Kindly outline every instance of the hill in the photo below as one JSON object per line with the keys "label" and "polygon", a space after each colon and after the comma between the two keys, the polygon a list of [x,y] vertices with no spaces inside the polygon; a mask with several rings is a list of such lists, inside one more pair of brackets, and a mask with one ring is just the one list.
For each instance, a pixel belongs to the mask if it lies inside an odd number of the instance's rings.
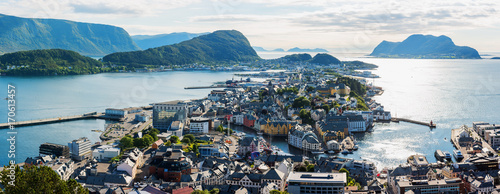
{"label": "hill", "polygon": [[61,49],[72,50],[84,55],[95,56],[103,56],[110,53],[124,51],[140,50],[139,49],[125,30],[118,27],[108,25],[84,23],[65,20],[51,19],[34,19],[11,16],[0,14],[0,53],[6,53],[20,51],[40,49],[52,49],[56,48]]}
{"label": "hill", "polygon": [[448,37],[443,35],[438,37],[430,35],[415,34],[410,36],[402,42],[393,42],[383,41],[374,49],[370,56],[394,58],[427,58],[472,59],[479,59],[481,58],[476,50],[470,47],[464,46],[456,46],[452,40]]}
{"label": "hill", "polygon": [[287,55],[283,57],[279,58],[280,59],[295,62],[306,62],[311,63],[324,65],[335,64],[341,64],[341,61],[339,60],[333,56],[326,53],[320,53],[316,54],[313,58],[310,54],[304,53],[299,53],[301,54],[297,54]]}
{"label": "hill", "polygon": [[3,69],[7,75],[67,75],[88,74],[92,74],[104,71],[101,69],[102,63],[89,57],[83,56],[76,52],[62,49],[48,49],[46,50],[42,50],[22,51],[0,55],[0,69]]}
{"label": "hill", "polygon": [[155,66],[162,65],[180,65],[196,63],[220,63],[239,62],[260,60],[260,58],[250,44],[244,35],[238,31],[234,30],[221,30],[205,35],[204,35],[176,44],[153,48],[142,51],[123,52],[115,53],[108,55],[103,58],[103,61],[122,64],[137,66],[151,65]]}
{"label": "hill", "polygon": [[162,34],[154,35],[138,35],[132,36],[133,41],[142,49],[144,50],[157,47],[179,43],[199,36],[202,35],[209,34],[207,33],[193,33],[181,32],[179,33]]}
{"label": "hill", "polygon": [[318,52],[327,53],[328,51],[324,49],[320,48],[310,49],[303,49],[296,47],[291,49],[290,49],[286,52]]}
{"label": "hill", "polygon": [[252,47],[255,51],[260,52],[285,52],[282,48],[278,48],[271,50],[267,50],[262,47],[254,46]]}

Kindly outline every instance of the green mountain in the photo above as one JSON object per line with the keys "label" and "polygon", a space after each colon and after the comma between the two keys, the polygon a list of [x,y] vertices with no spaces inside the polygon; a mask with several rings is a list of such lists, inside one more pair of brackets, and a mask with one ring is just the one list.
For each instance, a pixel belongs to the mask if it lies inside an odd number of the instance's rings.
{"label": "green mountain", "polygon": [[393,42],[383,41],[374,49],[370,56],[396,58],[438,58],[461,59],[479,59],[481,58],[476,50],[470,47],[464,46],[456,46],[452,40],[449,37],[442,35],[438,37],[430,35],[415,34],[410,36],[402,42]]}
{"label": "green mountain", "polygon": [[312,56],[306,53],[299,53],[301,54],[297,54],[287,55],[278,59],[280,59],[296,62],[307,62],[311,63],[324,65],[335,64],[341,64],[341,61],[336,58],[333,56],[326,53],[320,53],[316,54],[313,58]]}
{"label": "green mountain", "polygon": [[103,61],[121,64],[127,64],[136,66],[147,65],[180,65],[196,63],[215,63],[238,62],[252,61],[259,60],[260,58],[250,44],[244,35],[238,31],[234,30],[221,30],[205,35],[204,35],[176,44],[153,48],[142,51],[123,52],[115,53],[108,55],[103,58]]}
{"label": "green mountain", "polygon": [[65,75],[88,74],[92,74],[104,71],[101,69],[102,63],[89,57],[83,56],[76,52],[67,50],[57,49],[48,49],[46,50],[42,50],[22,51],[0,55],[0,69],[8,75]]}
{"label": "green mountain", "polygon": [[137,45],[142,49],[144,50],[146,49],[158,47],[168,45],[179,43],[183,41],[189,40],[195,37],[202,35],[209,34],[207,33],[193,33],[182,32],[178,33],[163,34],[153,35],[138,35],[132,36],[132,38]]}
{"label": "green mountain", "polygon": [[19,51],[42,49],[61,49],[72,50],[84,55],[93,56],[103,56],[107,54],[115,52],[139,50],[139,49],[125,30],[118,27],[108,25],[84,23],[65,20],[51,19],[40,19],[22,18],[13,16],[9,16],[0,14],[0,54]]}
{"label": "green mountain", "polygon": [[310,49],[309,48],[303,49],[297,47],[293,47],[295,48],[292,48],[286,51],[289,52],[324,52],[324,53],[328,52],[328,50],[320,48]]}

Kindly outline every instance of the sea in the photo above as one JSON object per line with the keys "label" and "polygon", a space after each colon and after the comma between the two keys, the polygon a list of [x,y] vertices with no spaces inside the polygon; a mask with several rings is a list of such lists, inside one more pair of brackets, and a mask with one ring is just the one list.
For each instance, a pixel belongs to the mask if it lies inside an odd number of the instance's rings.
{"label": "sea", "polygon": [[[373,132],[354,134],[360,149],[353,154],[339,156],[373,161],[379,170],[385,167],[393,167],[406,162],[407,157],[413,154],[424,154],[430,162],[435,162],[434,153],[436,149],[452,152],[454,148],[450,141],[451,129],[457,128],[463,125],[471,126],[473,121],[482,121],[500,124],[500,78],[500,60],[483,59],[477,60],[457,59],[453,60],[437,59],[391,59],[371,58],[360,55],[337,55],[342,60],[358,60],[379,65],[371,72],[381,77],[367,80],[384,89],[384,94],[373,98],[394,116],[428,122],[432,121],[438,125],[435,129],[409,123],[376,123]],[[148,105],[152,103],[181,99],[192,99],[203,98],[209,93],[210,89],[185,90],[189,86],[204,86],[234,78],[241,79],[233,74],[241,72],[185,71],[169,71],[146,73],[108,73],[88,75],[40,77],[0,77],[0,117],[2,123],[7,122],[8,114],[7,98],[8,84],[14,85],[16,92],[15,119],[19,121],[75,115],[95,111],[102,112],[107,108],[122,108]],[[37,156],[40,144],[47,142],[65,145],[72,140],[82,137],[87,137],[93,142],[99,141],[99,133],[90,131],[96,129],[103,130],[107,121],[99,120],[82,120],[60,123],[16,128],[15,158],[8,157],[11,146],[8,140],[11,135],[8,129],[0,129],[0,165],[6,165],[12,158],[18,163],[23,162],[28,157]],[[272,138],[271,143],[286,152],[301,154],[298,150],[289,147],[283,138]],[[288,53],[258,53],[262,58],[275,58]],[[251,135],[255,135],[252,130],[238,129]]]}

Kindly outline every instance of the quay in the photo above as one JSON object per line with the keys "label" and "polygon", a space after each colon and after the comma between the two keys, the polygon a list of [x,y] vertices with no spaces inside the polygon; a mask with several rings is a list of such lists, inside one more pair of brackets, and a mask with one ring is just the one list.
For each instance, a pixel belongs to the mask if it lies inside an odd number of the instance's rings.
{"label": "quay", "polygon": [[9,123],[0,123],[0,129],[7,128],[11,126],[18,127],[29,126],[46,124],[63,122],[70,121],[88,119],[104,119],[119,120],[116,118],[106,117],[104,113],[99,113],[95,112],[93,113],[88,113],[80,115],[69,116],[53,118],[42,119],[26,121],[13,122]]}
{"label": "quay", "polygon": [[391,118],[391,121],[394,122],[399,122],[401,121],[415,124],[427,126],[431,128],[436,128],[436,124],[431,121],[430,123],[418,121],[404,118],[398,118],[395,117]]}

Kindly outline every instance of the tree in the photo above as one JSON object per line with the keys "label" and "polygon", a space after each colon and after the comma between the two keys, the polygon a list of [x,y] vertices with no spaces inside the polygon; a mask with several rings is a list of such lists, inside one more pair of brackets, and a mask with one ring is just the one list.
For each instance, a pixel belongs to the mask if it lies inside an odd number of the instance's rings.
{"label": "tree", "polygon": [[145,142],[144,138],[138,138],[134,139],[134,143],[133,141],[135,147],[139,148],[143,148],[147,146],[147,144]]}
{"label": "tree", "polygon": [[292,104],[292,107],[295,108],[303,108],[307,106],[311,106],[311,101],[305,97],[303,96],[296,98]]}
{"label": "tree", "polygon": [[17,165],[14,170],[15,178],[15,186],[7,183],[11,180],[10,179],[9,174],[11,173],[9,169],[5,168],[0,173],[0,179],[4,186],[4,193],[49,193],[80,194],[88,193],[89,191],[83,187],[73,179],[66,181],[61,180],[58,174],[53,170],[50,167],[44,166],[39,167],[35,166],[26,166],[21,170]]}
{"label": "tree", "polygon": [[126,149],[134,147],[135,143],[134,145],[134,140],[133,138],[129,136],[127,136],[123,137],[120,141],[120,148],[122,149]]}
{"label": "tree", "polygon": [[215,188],[211,190],[210,193],[211,194],[219,194],[220,192],[221,191],[217,188]]}
{"label": "tree", "polygon": [[188,138],[184,137],[181,141],[183,143],[187,144],[191,144],[192,143],[190,138]]}
{"label": "tree", "polygon": [[158,140],[158,136],[157,136],[160,132],[158,129],[154,128],[152,128],[148,133],[152,138],[153,136],[154,141],[157,141]]}
{"label": "tree", "polygon": [[193,134],[188,134],[184,136],[184,139],[187,138],[191,139],[190,140],[190,142],[194,142],[195,140],[195,138]]}
{"label": "tree", "polygon": [[172,144],[170,140],[167,140],[167,142],[165,142],[165,146],[171,146]]}
{"label": "tree", "polygon": [[311,164],[307,165],[306,169],[307,167],[307,172],[314,172],[314,167],[316,166],[312,164]]}
{"label": "tree", "polygon": [[217,127],[217,131],[222,132],[224,131],[222,130],[224,130],[222,125],[220,125]]}
{"label": "tree", "polygon": [[147,146],[152,145],[150,144],[154,143],[155,140],[154,139],[151,135],[147,134],[143,136],[144,142],[146,145]]}
{"label": "tree", "polygon": [[281,194],[281,191],[277,190],[272,190],[271,189],[270,194]]}
{"label": "tree", "polygon": [[324,112],[328,112],[330,110],[330,106],[327,104],[323,104],[322,108],[326,111]]}
{"label": "tree", "polygon": [[170,141],[171,143],[175,144],[179,142],[179,137],[174,135],[175,136],[171,136]]}
{"label": "tree", "polygon": [[202,190],[204,191],[200,190],[196,190],[191,193],[192,194],[209,194],[211,193],[207,190]]}
{"label": "tree", "polygon": [[194,143],[192,147],[193,147],[193,152],[197,154],[199,153],[199,147],[197,143]]}

